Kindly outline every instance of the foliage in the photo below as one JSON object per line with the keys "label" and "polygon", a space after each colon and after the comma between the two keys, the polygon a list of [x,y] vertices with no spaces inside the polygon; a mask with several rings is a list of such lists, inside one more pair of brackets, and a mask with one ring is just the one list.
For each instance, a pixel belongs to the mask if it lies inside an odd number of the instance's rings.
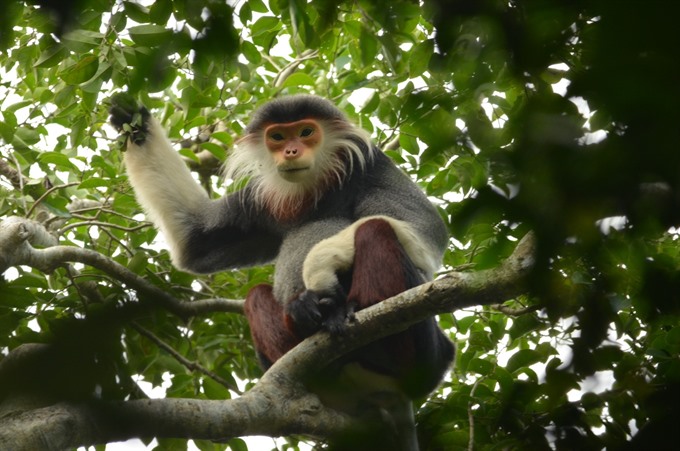
{"label": "foliage", "polygon": [[[328,0],[254,0],[230,5],[218,0],[159,0],[142,4],[133,1],[75,0],[1,3],[0,14],[0,218],[14,215],[42,221],[64,244],[91,249],[110,257],[179,299],[243,298],[249,287],[270,279],[270,266],[197,278],[174,269],[153,228],[143,220],[124,173],[114,131],[107,124],[106,98],[120,89],[133,93],[159,117],[205,187],[220,195],[218,168],[255,107],[277,95],[310,91],[332,99],[375,138],[438,204],[454,239],[445,261],[446,268],[484,269],[496,266],[529,229],[537,233],[537,264],[525,295],[506,304],[514,309],[537,306],[514,315],[502,309],[482,308],[440,317],[460,346],[452,379],[418,412],[422,449],[544,449],[587,449],[668,446],[678,432],[671,422],[680,412],[680,253],[678,243],[680,168],[678,112],[680,70],[675,55],[677,6],[671,2],[442,0],[377,2]],[[251,385],[259,375],[244,318],[230,312],[182,318],[164,309],[141,307],[136,293],[114,278],[90,266],[70,266],[46,274],[26,266],[7,271],[0,287],[0,347],[4,354],[23,343],[59,342],[83,358],[64,361],[91,386],[96,383],[107,400],[140,396],[133,374],[157,386],[169,375],[168,396],[225,400],[238,390],[235,377]],[[73,396],[74,381],[56,379],[54,390]],[[191,368],[161,347],[161,342],[212,375]],[[79,367],[95,353],[99,357],[94,368]],[[182,448],[184,442],[162,441],[163,446]],[[124,315],[108,316],[122,304]],[[243,442],[231,442],[233,449],[245,449]],[[199,441],[202,450],[217,446]]]}

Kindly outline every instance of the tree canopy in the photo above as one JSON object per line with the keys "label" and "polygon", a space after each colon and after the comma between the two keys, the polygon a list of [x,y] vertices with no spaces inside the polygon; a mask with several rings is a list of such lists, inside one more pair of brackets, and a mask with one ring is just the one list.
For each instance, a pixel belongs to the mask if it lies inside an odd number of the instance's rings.
{"label": "tree canopy", "polygon": [[[678,5],[671,1],[474,0],[374,1],[364,0],[155,0],[26,0],[0,3],[0,275],[0,449],[66,448],[138,437],[157,440],[162,449],[185,449],[189,438],[201,449],[248,449],[247,435],[285,436],[278,449],[297,449],[303,441],[320,446],[350,420],[319,405],[297,382],[308,371],[369,340],[433,314],[459,347],[455,367],[440,389],[418,407],[417,420],[422,450],[491,449],[676,449],[680,435],[680,255],[680,201]],[[389,156],[418,183],[438,207],[452,237],[439,280],[361,313],[346,343],[307,340],[263,376],[257,364],[241,302],[249,288],[272,278],[270,266],[197,277],[174,269],[158,232],[147,222],[126,179],[117,133],[108,125],[107,98],[124,90],[135,96],[158,117],[201,184],[215,197],[226,192],[219,170],[254,109],[274,96],[310,92],[332,99],[355,123],[368,130]],[[165,399],[148,399],[141,382],[165,387]]]}

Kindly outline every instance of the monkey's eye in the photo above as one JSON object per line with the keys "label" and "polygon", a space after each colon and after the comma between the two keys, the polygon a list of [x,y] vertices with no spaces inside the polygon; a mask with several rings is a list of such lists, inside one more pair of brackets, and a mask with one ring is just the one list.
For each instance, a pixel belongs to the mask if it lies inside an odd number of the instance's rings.
{"label": "monkey's eye", "polygon": [[300,134],[301,137],[307,137],[311,136],[314,132],[314,129],[310,127],[307,127],[303,129]]}
{"label": "monkey's eye", "polygon": [[270,139],[274,140],[275,141],[280,141],[284,140],[284,138],[283,134],[279,133],[274,133],[270,135]]}

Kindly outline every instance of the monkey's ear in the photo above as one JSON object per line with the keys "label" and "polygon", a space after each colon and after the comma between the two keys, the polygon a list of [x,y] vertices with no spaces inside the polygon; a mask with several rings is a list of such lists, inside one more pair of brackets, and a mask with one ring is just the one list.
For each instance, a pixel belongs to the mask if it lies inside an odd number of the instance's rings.
{"label": "monkey's ear", "polygon": [[140,145],[146,141],[148,134],[148,124],[150,117],[148,110],[137,102],[133,96],[125,92],[113,94],[109,101],[110,122],[121,134],[119,141],[121,145],[121,149],[125,151],[128,138],[135,144]]}

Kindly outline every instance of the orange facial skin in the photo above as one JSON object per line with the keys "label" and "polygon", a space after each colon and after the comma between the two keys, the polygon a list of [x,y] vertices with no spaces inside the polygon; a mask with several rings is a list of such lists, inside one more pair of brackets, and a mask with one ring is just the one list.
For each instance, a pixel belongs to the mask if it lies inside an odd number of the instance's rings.
{"label": "orange facial skin", "polygon": [[279,123],[270,125],[265,128],[265,143],[280,170],[300,170],[310,168],[314,158],[314,154],[323,140],[323,130],[320,123],[315,120],[309,119],[304,119],[290,123]]}

